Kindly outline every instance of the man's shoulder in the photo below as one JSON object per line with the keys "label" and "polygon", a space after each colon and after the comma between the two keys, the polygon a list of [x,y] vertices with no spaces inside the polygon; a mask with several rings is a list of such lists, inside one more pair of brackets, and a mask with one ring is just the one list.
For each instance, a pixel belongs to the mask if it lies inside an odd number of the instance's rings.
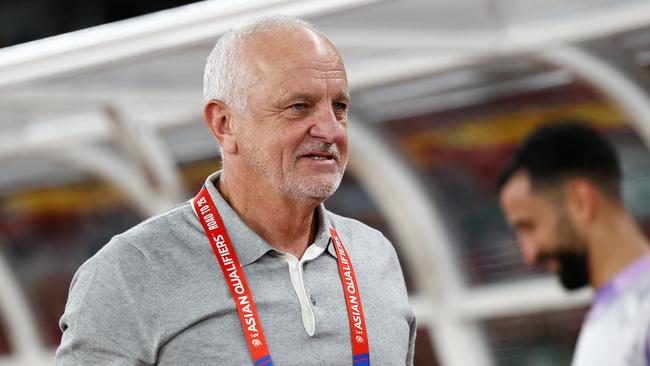
{"label": "man's shoulder", "polygon": [[194,214],[189,202],[184,202],[159,214],[146,219],[138,224],[123,232],[114,236],[95,256],[113,256],[123,254],[134,250],[140,252],[146,256],[153,251],[157,251],[163,249],[166,243],[179,241],[175,239],[181,238],[196,229],[198,222],[194,222]]}
{"label": "man's shoulder", "polygon": [[167,233],[171,231],[187,230],[189,225],[193,227],[199,222],[193,222],[195,217],[190,202],[187,201],[180,204],[154,216],[148,218],[117,236],[129,240],[136,240],[144,236],[150,238],[152,234],[155,236],[161,233]]}
{"label": "man's shoulder", "polygon": [[79,283],[88,285],[92,280],[103,285],[118,283],[116,276],[120,277],[121,285],[129,286],[139,282],[146,283],[161,282],[157,279],[159,274],[180,266],[190,267],[195,264],[187,262],[197,258],[196,253],[200,250],[210,251],[209,244],[206,249],[200,249],[205,245],[197,239],[204,238],[204,234],[189,202],[185,202],[147,219],[124,232],[116,235],[97,252],[82,264],[75,274],[72,285]]}
{"label": "man's shoulder", "polygon": [[360,234],[376,236],[383,237],[383,234],[378,230],[358,220],[336,214],[326,209],[325,210],[328,221],[335,227],[338,232],[345,232],[349,231],[353,232],[357,232]]}
{"label": "man's shoulder", "polygon": [[[393,289],[392,297],[401,299],[404,309],[408,308],[407,295],[398,256],[394,246],[381,232],[357,220],[327,212],[329,222],[334,226],[352,261],[359,278],[364,278],[362,287],[371,286],[379,282],[387,288]],[[361,292],[375,293],[367,288],[363,288]]]}
{"label": "man's shoulder", "polygon": [[337,231],[346,246],[360,246],[366,249],[371,249],[375,250],[382,249],[388,250],[394,253],[394,249],[392,245],[382,232],[358,220],[336,214],[330,211],[325,210],[328,220]]}

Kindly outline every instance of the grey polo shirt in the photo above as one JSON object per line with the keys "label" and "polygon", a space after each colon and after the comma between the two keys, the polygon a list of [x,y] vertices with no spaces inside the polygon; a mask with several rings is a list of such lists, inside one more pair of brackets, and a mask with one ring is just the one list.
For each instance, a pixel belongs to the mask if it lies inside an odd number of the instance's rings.
{"label": "grey polo shirt", "polygon": [[[60,321],[63,337],[56,354],[56,365],[246,365],[252,363],[235,306],[209,242],[190,204],[185,203],[148,220],[115,237],[94,256],[81,266],[73,279],[65,311]],[[255,301],[274,365],[352,365],[350,333],[346,306],[335,254],[328,231],[330,223],[337,229],[354,266],[366,317],[371,361],[373,365],[412,365],[416,323],[409,304],[401,270],[393,247],[381,233],[359,222],[333,214],[320,205],[318,209],[319,229],[314,244],[300,262],[293,258],[294,266],[299,266],[300,282],[296,283],[296,272],[286,255],[275,250],[246,225],[220,195],[214,184],[219,176],[218,172],[206,179],[206,186],[220,214],[234,246]]]}

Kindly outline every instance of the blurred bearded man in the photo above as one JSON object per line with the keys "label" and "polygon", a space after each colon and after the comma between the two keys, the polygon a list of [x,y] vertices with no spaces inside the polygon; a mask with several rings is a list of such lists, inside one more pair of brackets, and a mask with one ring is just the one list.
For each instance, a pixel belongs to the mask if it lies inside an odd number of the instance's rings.
{"label": "blurred bearded man", "polygon": [[584,321],[572,365],[577,366],[650,365],[650,256],[649,243],[631,214],[624,206],[621,195],[621,171],[615,149],[597,131],[579,122],[561,122],[540,127],[525,140],[515,153],[511,162],[503,171],[498,181],[500,203],[508,221],[515,230],[525,262],[531,265],[540,264],[557,273],[564,287],[571,290],[589,285],[596,290],[592,306]]}
{"label": "blurred bearded man", "polygon": [[276,16],[258,19],[227,32],[220,39],[208,59],[204,75],[205,119],[222,152],[223,169],[208,177],[202,190],[192,200],[150,219],[116,237],[80,268],[73,280],[66,309],[60,321],[63,338],[56,357],[56,365],[248,365],[412,365],[415,324],[395,250],[382,234],[356,221],[329,213],[322,204],[339,186],[348,160],[347,114],[350,105],[347,78],[341,58],[332,44],[310,24],[296,19]]}

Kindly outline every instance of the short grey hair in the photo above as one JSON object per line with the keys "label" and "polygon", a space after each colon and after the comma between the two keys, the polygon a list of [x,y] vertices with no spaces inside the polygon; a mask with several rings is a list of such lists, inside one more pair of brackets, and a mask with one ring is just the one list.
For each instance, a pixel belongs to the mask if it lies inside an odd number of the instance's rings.
{"label": "short grey hair", "polygon": [[246,45],[251,36],[272,31],[278,28],[287,27],[299,27],[306,28],[315,32],[321,34],[312,24],[303,20],[283,15],[267,15],[254,18],[229,30],[220,37],[208,58],[204,72],[203,87],[203,95],[205,103],[214,99],[222,101],[240,113],[248,113],[248,103],[243,76],[245,63],[243,59]]}

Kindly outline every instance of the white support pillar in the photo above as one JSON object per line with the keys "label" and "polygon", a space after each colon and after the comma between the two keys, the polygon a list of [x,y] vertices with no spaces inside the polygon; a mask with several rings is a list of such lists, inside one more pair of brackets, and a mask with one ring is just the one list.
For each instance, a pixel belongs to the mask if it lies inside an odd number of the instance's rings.
{"label": "white support pillar", "polygon": [[392,230],[399,239],[405,258],[413,272],[418,292],[416,309],[429,308],[418,314],[420,324],[427,326],[431,329],[436,350],[442,363],[447,366],[489,366],[493,364],[487,345],[476,322],[467,322],[454,306],[463,297],[464,289],[463,276],[455,257],[438,212],[433,207],[429,196],[419,180],[404,162],[400,161],[385,143],[360,121],[350,116],[349,126],[350,140],[350,170],[365,188],[386,218]]}
{"label": "white support pillar", "polygon": [[55,163],[65,165],[86,172],[103,179],[114,185],[125,195],[142,217],[150,217],[182,202],[176,200],[175,196],[170,197],[161,194],[151,186],[147,178],[140,168],[131,161],[120,156],[113,151],[101,147],[80,145],[61,149],[52,149],[43,151],[49,160]]}
{"label": "white support pillar", "polygon": [[[34,157],[38,159],[69,166],[84,172],[101,177],[118,187],[129,199],[142,216],[147,217],[156,214],[177,204],[184,200],[180,180],[176,166],[153,130],[145,131],[128,127],[116,126],[116,120],[109,120],[103,111],[92,111],[57,119],[38,122],[27,126],[13,136],[3,136],[0,140],[0,159],[10,159],[16,157]],[[139,143],[133,135],[142,135],[142,144],[147,145],[134,148],[130,155],[120,154],[118,150],[99,145],[103,142],[118,138],[118,142],[127,140],[134,144]],[[151,177],[147,176],[143,166],[150,171]],[[140,165],[134,162],[132,158],[139,161]],[[157,187],[156,181],[161,188]],[[155,158],[150,157],[157,154]]]}
{"label": "white support pillar", "polygon": [[113,124],[116,132],[117,144],[121,146],[123,150],[127,152],[135,164],[143,173],[148,182],[151,189],[159,194],[169,206],[179,203],[187,198],[179,170],[174,158],[165,145],[156,129],[150,123],[133,121],[124,111],[120,111],[115,107],[107,107],[105,111],[108,118]]}
{"label": "white support pillar", "polygon": [[631,60],[625,58],[621,51],[603,42],[585,42],[580,46],[568,46],[560,47],[536,55],[541,59],[563,68],[567,69],[596,88],[619,107],[623,113],[627,115],[632,126],[638,133],[647,146],[650,146],[650,76]]}
{"label": "white support pillar", "polygon": [[16,361],[16,365],[23,365],[36,364],[39,360],[39,355],[45,350],[39,334],[36,320],[31,311],[31,307],[4,257],[0,251],[0,295],[0,314],[2,317],[2,322],[6,328],[8,340],[13,351],[12,356]]}

